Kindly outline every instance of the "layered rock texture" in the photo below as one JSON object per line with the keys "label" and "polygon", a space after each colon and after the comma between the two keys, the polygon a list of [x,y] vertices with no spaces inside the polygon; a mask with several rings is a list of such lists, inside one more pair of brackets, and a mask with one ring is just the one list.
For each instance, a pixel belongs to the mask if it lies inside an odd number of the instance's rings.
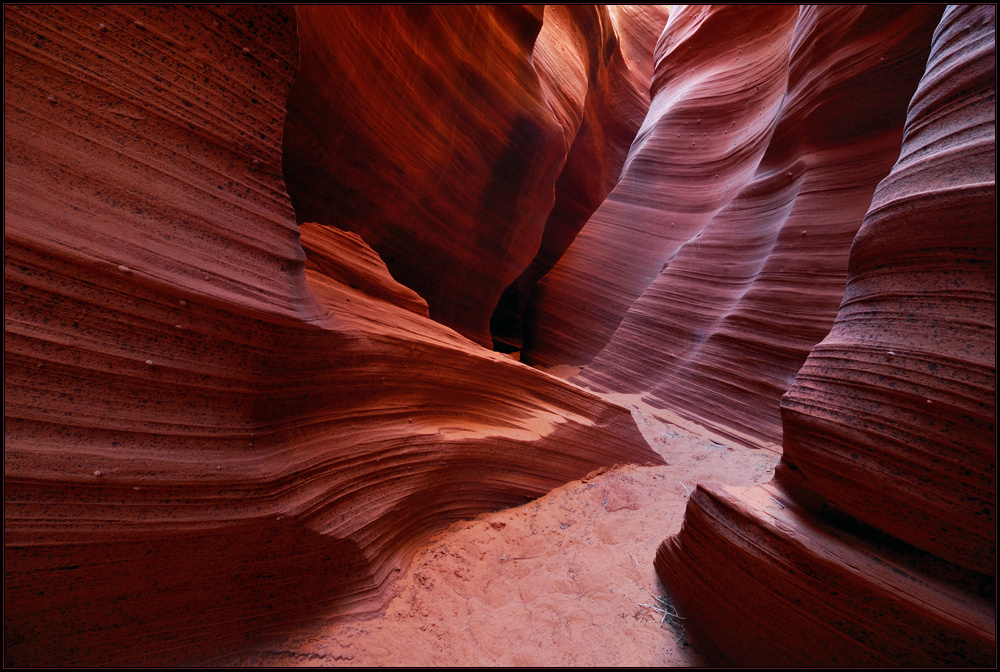
{"label": "layered rock texture", "polygon": [[652,46],[666,18],[666,11],[587,6],[535,8],[516,6],[299,7],[301,69],[289,98],[284,160],[285,176],[300,221],[315,221],[356,232],[383,258],[395,277],[426,299],[432,317],[487,347],[491,346],[490,320],[505,289],[515,281],[495,322],[499,340],[517,344],[520,314],[534,283],[549,269],[615,183],[626,152],[647,109]]}
{"label": "layered rock texture", "polygon": [[524,353],[525,362],[589,364],[576,380],[598,390],[644,394],[650,404],[674,410],[723,434],[759,445],[780,445],[779,399],[810,350],[829,330],[843,294],[848,251],[879,180],[888,173],[898,152],[906,106],[923,69],[940,8],[810,7],[688,7],[676,13],[658,43],[653,102],[621,181],[535,295],[532,311],[533,340]]}
{"label": "layered rock texture", "polygon": [[[995,7],[692,6],[665,7],[155,7],[7,6],[4,13],[5,151],[5,509],[4,600],[5,665],[195,664],[310,621],[379,612],[393,580],[428,536],[460,519],[526,501],[603,466],[659,461],[627,410],[601,398],[633,398],[739,444],[784,452],[774,481],[754,489],[704,484],[693,490],[682,531],[659,547],[656,564],[698,647],[717,663],[756,665],[995,665],[996,383]],[[537,365],[583,367],[568,383],[489,348]]]}
{"label": "layered rock texture", "polygon": [[786,461],[802,474],[809,488],[852,517],[934,555],[979,572],[995,572],[996,370],[995,13],[992,7],[949,9],[939,26],[925,74],[910,105],[902,151],[891,173],[880,185],[851,251],[848,286],[832,331],[812,352],[782,403]]}
{"label": "layered rock texture", "polygon": [[773,484],[752,489],[706,487],[691,498],[681,533],[661,545],[656,562],[700,642],[718,661],[760,665],[995,665],[996,475],[996,376],[995,7],[948,7],[935,32],[926,70],[910,103],[901,152],[889,176],[880,183],[850,253],[847,289],[832,331],[811,353],[781,403],[785,453]]}
{"label": "layered rock texture", "polygon": [[521,274],[505,290],[489,324],[494,344],[503,351],[520,350],[523,345],[524,317],[529,300],[539,280],[549,272],[573,241],[578,232],[616,184],[625,158],[649,104],[649,89],[653,68],[652,51],[668,15],[660,6],[611,6],[604,8],[546,6],[544,24],[532,56],[547,102],[563,126],[568,153],[555,185],[555,203],[545,224],[537,253]]}
{"label": "layered rock texture", "polygon": [[[356,235],[311,223],[297,227],[280,172],[285,104],[297,65],[296,16],[282,8],[220,7],[5,7],[5,520],[4,591],[5,663],[16,665],[164,664],[190,662],[308,618],[379,608],[386,584],[426,536],[460,518],[524,501],[601,466],[657,461],[626,410],[475,344],[427,316],[427,303],[394,280],[378,256]],[[514,47],[530,49],[529,29],[537,16],[507,25]],[[535,121],[521,128],[534,138]]]}

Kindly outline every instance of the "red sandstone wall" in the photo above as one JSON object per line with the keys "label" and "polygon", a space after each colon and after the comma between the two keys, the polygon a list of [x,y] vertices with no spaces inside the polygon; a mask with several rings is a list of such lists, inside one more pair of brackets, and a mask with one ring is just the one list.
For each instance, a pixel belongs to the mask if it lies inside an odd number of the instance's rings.
{"label": "red sandstone wall", "polygon": [[[643,189],[639,200],[610,198],[586,228],[558,272],[543,280],[539,295],[538,329],[561,329],[560,336],[546,330],[545,347],[570,349],[583,338],[590,344],[571,355],[582,358],[601,347],[575,381],[596,389],[645,394],[648,403],[675,411],[736,440],[780,445],[779,399],[810,350],[830,329],[843,293],[848,251],[879,180],[887,174],[898,153],[907,102],[922,71],[940,8],[760,7],[754,24],[784,31],[747,40],[746,7],[682,9],[663,36],[658,81],[664,82],[641,134],[645,141],[616,191],[626,195],[635,183]],[[571,311],[555,297],[573,292]],[[588,245],[602,248],[598,256],[585,251]],[[525,359],[534,362],[538,352],[530,350]],[[625,312],[608,315],[614,305]]]}
{"label": "red sandstone wall", "polygon": [[5,7],[5,259],[4,268],[5,478],[4,619],[5,665],[187,664],[306,619],[379,608],[385,587],[425,537],[455,520],[524,501],[603,465],[660,460],[647,447],[627,411],[473,343],[426,317],[423,300],[393,279],[379,257],[355,235],[311,224],[298,229],[280,172],[284,107],[298,58],[294,15],[275,7]]}
{"label": "red sandstone wall", "polygon": [[628,154],[621,180],[550,273],[540,282],[529,304],[522,360],[545,365],[589,363],[611,337],[629,307],[661,270],[665,261],[692,236],[748,181],[767,146],[788,80],[788,51],[797,13],[796,7],[688,7],[676,12],[656,45],[651,107]]}
{"label": "red sandstone wall", "polygon": [[[522,297],[555,260],[614,183],[626,151],[648,103],[641,75],[656,29],[626,12],[591,6],[539,8],[516,6],[305,7],[298,8],[303,65],[290,95],[283,164],[298,218],[357,232],[380,255],[397,278],[427,300],[433,318],[487,347],[491,346],[490,320],[505,288],[525,273],[495,322],[500,340],[517,341]],[[650,13],[664,21],[665,9]]]}
{"label": "red sandstone wall", "polygon": [[785,456],[772,484],[755,488],[700,487],[689,503],[681,533],[662,543],[656,568],[676,600],[700,646],[718,661],[757,665],[843,665],[996,666],[996,398],[995,7],[985,6],[948,7],[935,32],[926,70],[910,103],[901,152],[889,176],[881,182],[850,252],[847,290],[832,331],[811,353],[782,402]]}
{"label": "red sandstone wall", "polygon": [[832,331],[812,352],[782,403],[786,462],[801,474],[808,487],[843,512],[892,536],[968,569],[991,574],[996,568],[996,365],[995,10],[991,7],[950,8],[938,28],[926,72],[911,103],[903,147],[890,175],[880,184],[851,250],[848,287]]}
{"label": "red sandstone wall", "polygon": [[589,218],[617,183],[626,155],[649,105],[653,48],[667,20],[666,6],[620,6],[594,8],[586,6],[546,6],[544,22],[532,58],[547,100],[565,130],[568,155],[555,185],[556,202],[547,220],[537,254],[520,275],[504,291],[491,320],[491,333],[499,349],[518,350],[523,346],[524,312],[538,281],[556,264]]}
{"label": "red sandstone wall", "polygon": [[537,363],[590,364],[576,380],[601,389],[632,391],[749,443],[776,443],[779,395],[786,457],[773,484],[751,489],[700,486],[691,499],[683,531],[660,547],[656,563],[700,647],[718,661],[752,665],[995,665],[995,9],[941,8],[689,7],[676,13],[657,45],[651,108],[627,157],[623,150],[645,107],[650,47],[664,13],[624,8],[302,8],[178,8],[6,7],[5,12],[5,664],[186,664],[291,623],[378,608],[385,587],[423,538],[452,521],[523,500],[601,465],[654,459],[625,410],[469,342],[499,341]]}
{"label": "red sandstone wall", "polygon": [[735,439],[780,445],[781,429],[777,403],[813,345],[828,332],[844,292],[848,251],[879,180],[887,174],[897,156],[907,102],[924,67],[931,32],[941,9],[930,7],[891,8],[826,6],[801,8],[788,56],[788,83],[766,150],[749,182],[700,230],[673,253],[657,277],[629,309],[609,343],[578,378],[587,386],[633,392],[647,391],[649,403],[670,409]]}

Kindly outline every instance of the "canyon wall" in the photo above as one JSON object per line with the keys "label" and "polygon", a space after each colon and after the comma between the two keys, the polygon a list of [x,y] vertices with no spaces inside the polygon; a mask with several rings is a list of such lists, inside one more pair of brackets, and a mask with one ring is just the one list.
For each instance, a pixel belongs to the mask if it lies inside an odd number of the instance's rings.
{"label": "canyon wall", "polygon": [[[307,222],[299,229],[281,174],[285,106],[299,59],[295,13],[276,7],[37,7],[5,7],[5,340],[5,441],[4,656],[7,665],[135,665],[192,663],[305,620],[379,609],[387,585],[427,536],[457,520],[525,501],[604,465],[662,460],[648,448],[627,411],[482,347],[428,317],[427,301],[394,279],[377,254],[358,235]],[[513,11],[521,22],[484,26],[478,37],[514,35],[522,57],[538,17]],[[533,137],[539,128],[561,137],[562,127],[529,121],[521,129]],[[544,170],[560,163],[554,151]]]}
{"label": "canyon wall", "polygon": [[494,324],[500,341],[517,344],[522,307],[535,282],[551,266],[617,180],[619,169],[648,105],[648,74],[653,43],[666,19],[666,10],[611,10],[603,6],[530,8],[519,6],[450,6],[298,7],[302,67],[290,94],[282,165],[298,219],[355,231],[380,255],[396,278],[426,299],[432,317],[486,347],[493,345],[489,323],[504,291],[514,283]]}
{"label": "canyon wall", "polygon": [[846,293],[831,332],[811,353],[781,403],[784,455],[772,484],[755,488],[699,487],[689,503],[680,535],[663,542],[656,565],[699,645],[718,662],[748,665],[831,665],[996,666],[996,375],[995,6],[956,6],[947,8],[934,34],[926,69],[909,106],[902,148],[889,176],[880,183],[850,252]]}
{"label": "canyon wall", "polygon": [[876,187],[897,156],[907,104],[921,74],[940,7],[740,7],[688,7],[675,12],[658,45],[653,103],[620,182],[551,274],[541,282],[532,305],[533,346],[524,350],[524,362],[588,364],[573,381],[600,391],[643,393],[646,403],[671,410],[740,442],[777,447],[782,439],[777,403],[811,348],[828,333],[843,294],[848,251]]}
{"label": "canyon wall", "polygon": [[[591,393],[629,392],[747,446],[784,450],[774,481],[754,489],[700,484],[689,501],[684,528],[660,547],[655,563],[698,647],[720,665],[995,665],[995,7],[700,6],[662,7],[5,7],[5,423],[5,665],[192,664],[302,622],[378,611],[392,581],[426,537],[460,519],[525,501],[602,466],[658,461],[627,411]],[[485,348],[492,346],[535,364],[585,367],[568,383]]]}
{"label": "canyon wall", "polygon": [[[520,350],[523,345],[524,317],[528,302],[539,280],[554,267],[586,222],[617,183],[626,154],[649,107],[649,90],[653,67],[653,49],[667,19],[666,7],[615,5],[596,11],[585,6],[546,6],[544,24],[532,57],[548,102],[565,130],[568,156],[555,184],[555,204],[546,222],[537,253],[520,275],[505,289],[489,323],[496,348],[508,351]],[[567,57],[567,49],[573,47],[581,62],[572,72],[565,66],[576,61]],[[577,96],[566,100],[575,91]]]}
{"label": "canyon wall", "polygon": [[767,145],[771,122],[783,98],[787,81],[788,50],[798,8],[730,8],[692,7],[674,13],[656,45],[650,109],[629,152],[620,182],[598,209],[560,261],[540,283],[530,303],[522,360],[544,365],[587,365],[610,339],[623,315],[659,272],[670,255],[707,222],[749,178]]}

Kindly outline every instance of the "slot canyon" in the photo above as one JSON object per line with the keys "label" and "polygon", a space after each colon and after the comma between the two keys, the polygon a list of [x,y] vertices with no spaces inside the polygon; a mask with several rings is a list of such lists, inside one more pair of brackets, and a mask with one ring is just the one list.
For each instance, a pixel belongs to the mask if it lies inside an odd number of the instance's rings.
{"label": "slot canyon", "polygon": [[312,6],[4,5],[4,666],[996,666],[996,6]]}

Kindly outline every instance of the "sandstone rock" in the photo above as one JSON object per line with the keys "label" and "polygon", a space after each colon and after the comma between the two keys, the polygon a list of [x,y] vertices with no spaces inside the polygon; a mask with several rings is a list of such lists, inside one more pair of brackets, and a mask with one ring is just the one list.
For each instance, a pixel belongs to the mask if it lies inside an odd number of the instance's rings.
{"label": "sandstone rock", "polygon": [[[785,457],[772,484],[753,488],[698,486],[680,534],[661,545],[655,562],[697,644],[717,662],[750,665],[995,665],[995,7],[684,7],[675,12],[649,58],[666,10],[634,7],[157,7],[11,6],[5,8],[5,483],[4,626],[6,666],[197,664],[310,621],[374,614],[417,547],[452,522],[524,501],[604,465],[658,461],[625,409],[479,345],[523,350],[529,363],[587,366],[574,380],[600,391],[629,392],[751,446],[784,443]],[[644,494],[630,487],[601,492],[601,512],[639,515]],[[602,541],[621,536],[602,522]]]}
{"label": "sandstone rock", "polygon": [[279,170],[284,106],[296,63],[295,18],[275,7],[7,7],[5,9],[5,663],[12,665],[188,664],[306,619],[378,609],[388,583],[426,536],[458,519],[520,502],[605,464],[658,461],[626,412],[566,383],[480,347],[422,315],[419,299],[392,279],[376,255],[355,236],[308,224],[303,230],[307,261]]}
{"label": "sandstone rock", "polygon": [[538,252],[528,266],[504,292],[490,322],[492,336],[499,349],[518,350],[523,346],[523,315],[536,284],[558,261],[582,227],[616,184],[627,153],[648,107],[654,45],[667,19],[666,6],[546,6],[544,23],[535,46],[533,62],[547,100],[564,129],[568,156],[555,184],[556,202],[547,220]]}
{"label": "sandstone rock", "polygon": [[424,317],[429,317],[427,303],[411,289],[395,281],[377,254],[356,234],[331,227],[325,227],[308,222],[300,225],[301,241],[307,256],[306,268],[314,270],[332,280],[358,290],[367,295],[385,300]]}
{"label": "sandstone rock", "polygon": [[[812,347],[828,333],[843,295],[848,253],[879,181],[888,173],[898,154],[907,104],[921,74],[940,7],[802,7],[788,48],[787,87],[773,114],[773,127],[748,183],[732,185],[728,202],[671,254],[653,281],[628,310],[610,341],[576,380],[594,388],[633,393],[646,391],[648,403],[675,411],[715,431],[746,443],[781,445],[781,427],[777,404]],[[700,137],[690,156],[699,157],[702,145],[734,147],[725,131]],[[705,197],[695,194],[677,204],[689,209]],[[737,67],[748,57],[738,49],[730,57]],[[727,10],[744,14],[742,6]]]}
{"label": "sandstone rock", "polygon": [[795,7],[746,8],[689,7],[676,10],[656,46],[656,69],[650,91],[652,104],[626,159],[621,179],[550,273],[539,283],[528,308],[523,361],[547,366],[588,364],[609,340],[628,309],[659,272],[665,261],[709,220],[751,176],[765,148],[786,87],[789,46],[797,14]]}
{"label": "sandstone rock", "polygon": [[910,103],[901,153],[889,176],[881,182],[850,253],[847,290],[832,331],[811,353],[782,402],[785,454],[772,485],[743,490],[702,489],[689,503],[681,533],[660,546],[656,567],[690,622],[692,635],[718,661],[758,665],[996,665],[995,559],[995,263],[995,7],[948,7],[935,31],[926,70]]}
{"label": "sandstone rock", "polygon": [[298,7],[303,65],[290,94],[283,167],[299,221],[314,221],[358,233],[382,258],[396,279],[427,300],[433,318],[485,346],[491,346],[490,319],[504,290],[538,257],[540,272],[531,271],[519,286],[527,289],[551,264],[614,183],[625,152],[648,104],[633,72],[643,60],[635,56],[649,39],[649,27],[631,30],[629,56],[641,62],[631,64],[618,43],[616,24],[606,7],[439,6],[438,7]]}
{"label": "sandstone rock", "polygon": [[982,6],[949,8],[938,27],[925,74],[911,104],[902,151],[890,175],[879,186],[851,252],[848,283],[842,306],[830,334],[813,350],[782,403],[786,461],[803,474],[809,487],[838,509],[890,535],[971,570],[993,574],[996,569],[996,375],[995,8]]}
{"label": "sandstone rock", "polygon": [[838,666],[989,666],[995,659],[995,610],[991,602],[956,585],[946,564],[877,540],[859,537],[805,510],[779,487],[772,484],[748,488],[700,485],[689,502],[681,533],[661,544],[656,557],[657,570],[668,582],[687,634],[694,637],[695,645],[716,664],[793,667]]}

